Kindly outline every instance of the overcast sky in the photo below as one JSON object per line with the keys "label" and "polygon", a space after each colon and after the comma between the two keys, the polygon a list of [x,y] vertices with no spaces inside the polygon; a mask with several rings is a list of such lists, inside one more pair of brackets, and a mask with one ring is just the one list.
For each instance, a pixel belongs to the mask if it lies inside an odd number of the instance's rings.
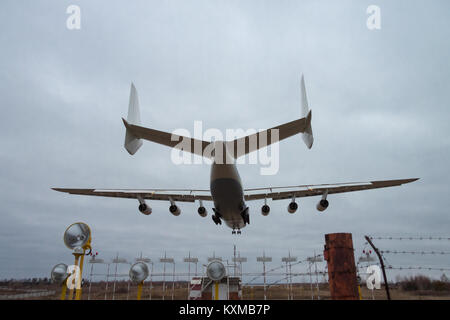
{"label": "overcast sky", "polygon": [[[141,252],[156,261],[165,251],[178,262],[177,269],[185,270],[182,258],[190,251],[204,262],[207,256],[232,257],[233,245],[249,260],[243,271],[260,270],[254,259],[264,251],[275,259],[271,266],[276,267],[288,252],[302,259],[322,251],[325,233],[353,232],[356,258],[362,253],[365,234],[384,236],[450,236],[449,160],[450,40],[450,1],[373,0],[335,1],[314,0],[276,1],[172,1],[23,1],[3,0],[0,4],[0,99],[1,105],[0,130],[0,278],[46,277],[57,262],[72,263],[72,256],[61,240],[65,229],[72,222],[85,221],[92,228],[94,249],[107,261],[116,253],[130,260]],[[130,84],[133,80],[139,93],[142,125],[170,132],[178,128],[193,130],[194,120],[201,120],[205,129],[268,128],[300,117],[300,77],[303,72],[305,76],[309,103],[313,111],[314,147],[309,151],[298,135],[280,143],[280,169],[276,176],[260,176],[258,165],[242,165],[238,167],[245,187],[347,182],[420,177],[420,181],[400,187],[330,196],[330,208],[321,214],[315,210],[317,198],[301,199],[299,211],[292,216],[286,212],[287,200],[270,203],[272,210],[266,218],[259,213],[263,201],[250,202],[251,224],[238,236],[232,236],[229,228],[214,225],[210,217],[199,218],[194,204],[180,204],[183,213],[178,217],[171,216],[166,202],[150,202],[154,213],[148,217],[140,214],[135,200],[76,196],[57,193],[50,187],[109,188],[208,188],[210,169],[207,165],[176,165],[170,162],[170,148],[148,142],[132,157],[123,149],[124,129],[121,119],[127,113]],[[377,241],[380,248],[386,250],[448,250],[450,241]],[[449,255],[425,257],[387,255],[391,265],[450,267]],[[71,3],[81,7],[81,30],[68,30],[66,9]],[[366,8],[372,4],[381,7],[381,30],[368,30]]]}

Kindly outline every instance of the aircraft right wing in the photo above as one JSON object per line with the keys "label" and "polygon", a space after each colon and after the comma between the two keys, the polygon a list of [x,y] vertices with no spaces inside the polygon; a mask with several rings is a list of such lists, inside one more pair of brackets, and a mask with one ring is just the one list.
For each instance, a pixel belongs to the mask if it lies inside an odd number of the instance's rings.
{"label": "aircraft right wing", "polygon": [[[337,193],[342,193],[390,187],[398,186],[418,180],[418,178],[413,178],[409,179],[389,180],[363,182],[356,182],[332,184],[306,185],[283,187],[271,187],[247,189],[244,190],[245,200],[252,200],[267,199],[278,200],[296,198],[334,194]],[[264,190],[266,192],[260,192]]]}

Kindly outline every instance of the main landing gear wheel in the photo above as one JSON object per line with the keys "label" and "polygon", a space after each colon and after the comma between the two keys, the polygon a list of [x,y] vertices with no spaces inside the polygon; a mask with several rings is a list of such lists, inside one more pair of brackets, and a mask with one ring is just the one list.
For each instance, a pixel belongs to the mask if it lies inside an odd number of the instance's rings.
{"label": "main landing gear wheel", "polygon": [[220,218],[218,217],[214,214],[213,216],[212,214],[212,219],[216,225],[218,225],[222,223]]}
{"label": "main landing gear wheel", "polygon": [[243,219],[245,224],[250,224],[250,219],[248,211],[248,207],[241,212],[241,216]]}

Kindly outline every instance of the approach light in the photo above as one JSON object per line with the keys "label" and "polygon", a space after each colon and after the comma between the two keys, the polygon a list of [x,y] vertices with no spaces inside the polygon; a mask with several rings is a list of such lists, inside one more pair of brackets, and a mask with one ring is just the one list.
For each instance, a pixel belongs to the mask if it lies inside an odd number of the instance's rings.
{"label": "approach light", "polygon": [[64,242],[66,246],[70,249],[80,248],[78,247],[84,248],[89,245],[91,238],[91,232],[89,227],[87,224],[80,222],[76,223],[72,223],[66,230],[64,234]]}
{"label": "approach light", "polygon": [[130,269],[129,274],[131,280],[138,283],[143,281],[147,278],[149,274],[149,270],[147,265],[145,263],[141,262],[136,262],[138,263],[133,264]]}
{"label": "approach light", "polygon": [[226,274],[226,270],[224,265],[221,261],[217,260],[215,260],[210,262],[207,266],[207,270],[206,271],[207,275],[211,280],[216,281],[220,281]]}
{"label": "approach light", "polygon": [[54,266],[51,272],[51,277],[52,281],[56,283],[61,284],[67,279],[68,275],[67,271],[68,267],[66,264],[62,263],[61,263]]}

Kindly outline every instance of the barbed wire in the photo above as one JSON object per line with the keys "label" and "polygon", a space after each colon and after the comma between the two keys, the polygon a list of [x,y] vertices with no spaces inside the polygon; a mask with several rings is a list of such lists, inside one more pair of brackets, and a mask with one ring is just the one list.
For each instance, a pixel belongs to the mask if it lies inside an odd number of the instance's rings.
{"label": "barbed wire", "polygon": [[442,251],[406,251],[388,250],[384,250],[379,252],[389,254],[400,254],[427,255],[446,255],[450,254],[450,252]]}
{"label": "barbed wire", "polygon": [[[267,277],[268,276],[271,275],[272,272],[277,270],[286,268],[286,263],[282,265],[268,270],[265,272]],[[257,279],[263,277],[264,275],[264,273],[260,273],[254,277],[244,284],[248,285],[250,284]],[[290,263],[287,265],[291,267],[305,262],[309,262],[308,258],[292,263]],[[323,257],[323,254],[319,254],[312,256],[315,258]],[[300,273],[296,273],[292,272],[289,274],[293,275],[294,274],[299,275],[303,275]]]}
{"label": "barbed wire", "polygon": [[369,236],[370,239],[379,240],[442,240],[446,240],[450,241],[450,237],[439,237],[431,236],[411,237],[379,237]]}
{"label": "barbed wire", "polygon": [[450,268],[440,267],[433,267],[415,266],[392,266],[390,265],[385,267],[386,269],[401,270],[427,270],[432,271],[430,270],[439,271],[450,271]]}

